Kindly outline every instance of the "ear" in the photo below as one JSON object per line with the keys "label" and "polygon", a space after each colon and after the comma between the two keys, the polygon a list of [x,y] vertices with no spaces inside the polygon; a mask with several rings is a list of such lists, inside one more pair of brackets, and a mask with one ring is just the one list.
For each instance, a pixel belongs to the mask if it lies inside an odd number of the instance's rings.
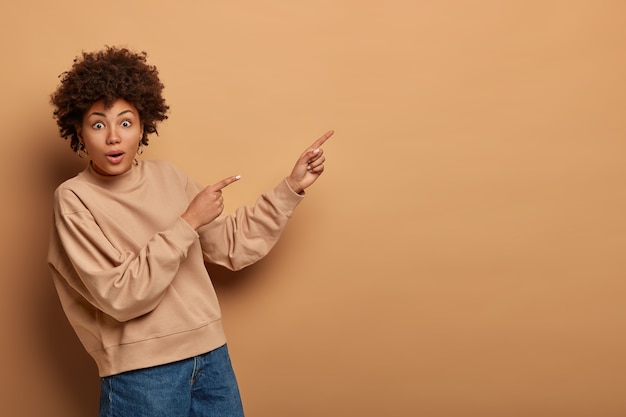
{"label": "ear", "polygon": [[83,141],[82,132],[81,126],[77,125],[76,124],[75,129],[78,139],[82,142]]}

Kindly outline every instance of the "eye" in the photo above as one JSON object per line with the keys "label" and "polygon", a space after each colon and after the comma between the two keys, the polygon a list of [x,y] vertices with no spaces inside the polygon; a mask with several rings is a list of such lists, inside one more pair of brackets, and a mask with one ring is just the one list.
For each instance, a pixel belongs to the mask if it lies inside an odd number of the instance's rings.
{"label": "eye", "polygon": [[121,126],[125,127],[129,127],[133,124],[128,120],[124,120],[121,124]]}
{"label": "eye", "polygon": [[97,122],[92,125],[92,127],[95,129],[100,129],[104,128],[104,124],[101,122]]}

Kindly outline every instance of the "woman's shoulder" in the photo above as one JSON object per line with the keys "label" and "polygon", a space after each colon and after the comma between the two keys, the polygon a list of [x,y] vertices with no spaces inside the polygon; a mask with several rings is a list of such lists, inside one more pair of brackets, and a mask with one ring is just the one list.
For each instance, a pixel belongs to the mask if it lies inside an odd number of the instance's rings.
{"label": "woman's shoulder", "polygon": [[84,190],[89,190],[90,186],[89,182],[86,180],[84,172],[80,172],[75,176],[66,180],[57,186],[53,195],[55,210],[63,212],[77,211],[84,206]]}

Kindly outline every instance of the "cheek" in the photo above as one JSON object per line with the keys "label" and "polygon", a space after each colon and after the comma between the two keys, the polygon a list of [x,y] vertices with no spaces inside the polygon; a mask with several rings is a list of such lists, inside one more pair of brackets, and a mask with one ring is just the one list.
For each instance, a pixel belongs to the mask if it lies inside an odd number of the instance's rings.
{"label": "cheek", "polygon": [[143,134],[143,129],[139,128],[135,129],[133,129],[133,137],[141,139],[141,138]]}
{"label": "cheek", "polygon": [[97,132],[87,132],[83,131],[82,135],[80,137],[83,142],[84,142],[86,146],[95,146],[102,141],[102,135]]}
{"label": "cheek", "polygon": [[140,145],[141,141],[141,136],[140,132],[135,132],[131,135],[133,136],[129,135],[126,139],[129,148],[136,149],[138,149]]}

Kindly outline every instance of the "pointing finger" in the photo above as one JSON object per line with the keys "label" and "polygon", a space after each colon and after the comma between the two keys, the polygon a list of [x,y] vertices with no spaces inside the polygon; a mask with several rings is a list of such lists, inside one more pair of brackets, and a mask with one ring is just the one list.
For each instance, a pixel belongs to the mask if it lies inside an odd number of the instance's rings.
{"label": "pointing finger", "polygon": [[334,134],[334,130],[331,130],[327,132],[313,143],[310,148],[316,149],[320,147]]}
{"label": "pointing finger", "polygon": [[217,191],[222,190],[222,189],[236,181],[237,181],[242,177],[238,175],[236,176],[232,176],[224,179],[214,184],[209,186],[209,188],[213,191]]}

